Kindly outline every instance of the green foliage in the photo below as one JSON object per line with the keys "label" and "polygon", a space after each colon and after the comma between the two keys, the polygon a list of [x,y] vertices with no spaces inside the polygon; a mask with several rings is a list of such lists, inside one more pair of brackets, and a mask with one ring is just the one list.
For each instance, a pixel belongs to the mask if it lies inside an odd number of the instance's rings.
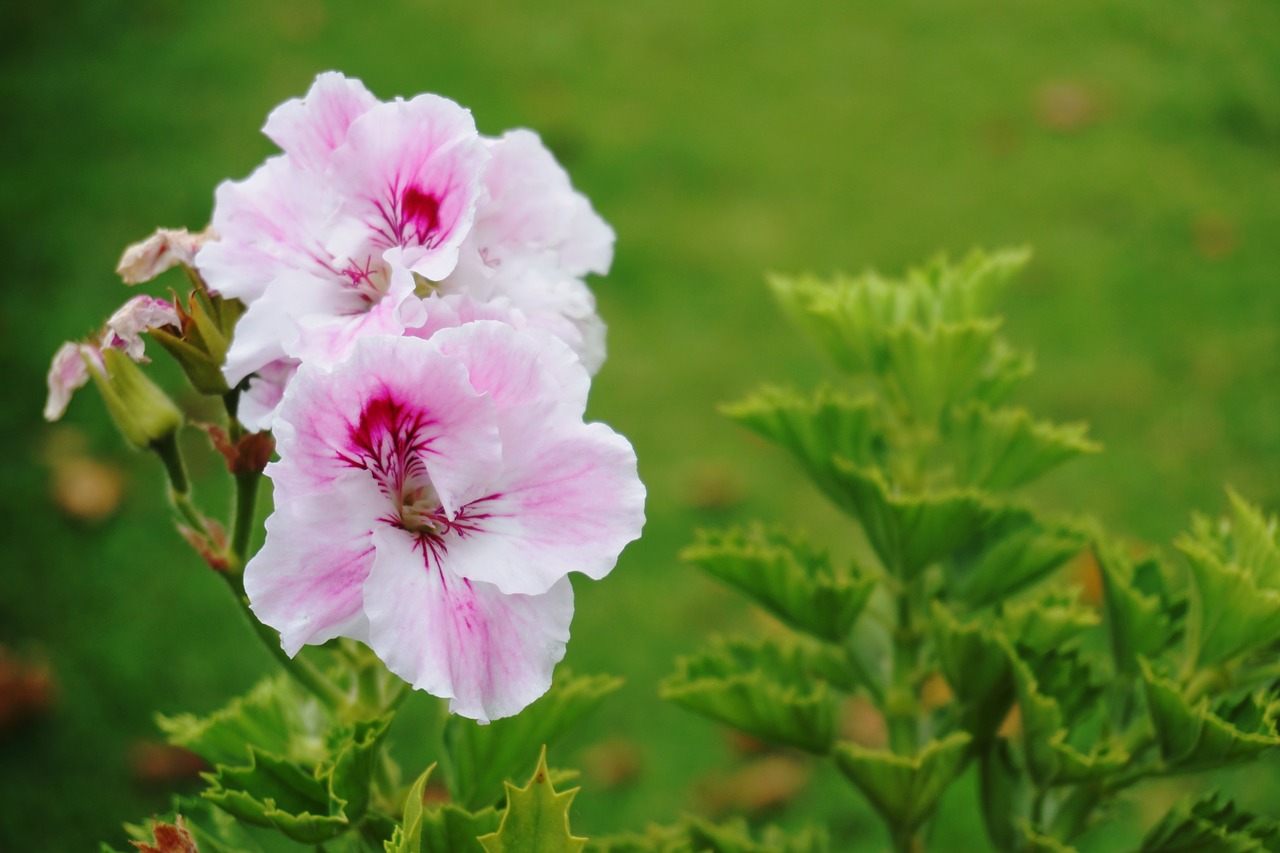
{"label": "green foliage", "polygon": [[449,789],[454,802],[467,809],[475,809],[498,802],[502,794],[501,784],[529,765],[531,744],[551,743],[575,726],[607,696],[622,687],[622,679],[606,676],[576,676],[562,669],[548,692],[516,716],[500,719],[483,726],[470,719],[452,716],[445,722],[444,735],[447,761],[446,772]]}
{"label": "green foliage", "polygon": [[586,848],[592,853],[826,853],[831,849],[825,832],[820,827],[810,826],[798,832],[787,833],[775,826],[766,827],[758,839],[754,839],[745,822],[741,819],[717,825],[691,816],[685,816],[679,823],[669,826],[650,825],[644,833],[633,833],[591,839]]}
{"label": "green foliage", "polygon": [[1210,793],[1196,800],[1180,804],[1170,811],[1144,838],[1139,853],[1244,853],[1248,851],[1280,851],[1280,826],[1273,821],[1246,813],[1216,793]]}
{"label": "green foliage", "polygon": [[486,853],[579,853],[585,846],[587,839],[573,836],[570,830],[568,812],[578,788],[556,793],[549,776],[544,746],[532,777],[523,788],[517,788],[509,782],[505,783],[507,804],[497,830],[478,839]]}
{"label": "green foliage", "polygon": [[677,672],[662,684],[662,696],[697,712],[735,726],[765,740],[823,754],[829,751],[836,735],[836,696],[821,674],[832,667],[831,655],[796,644],[788,647],[774,641],[720,641],[700,654],[679,658]]}
{"label": "green foliage", "polygon": [[846,777],[858,787],[891,827],[898,832],[914,832],[933,812],[941,796],[963,767],[972,738],[966,732],[954,732],[946,737],[931,741],[917,754],[909,756],[867,749],[852,743],[842,742],[835,746],[833,753],[836,765]]}
{"label": "green foliage", "polygon": [[385,853],[480,853],[483,849],[478,837],[494,832],[498,827],[500,818],[497,811],[491,807],[472,813],[452,804],[429,808],[424,805],[424,795],[427,782],[434,768],[434,763],[425,770],[410,788],[405,802],[402,824],[396,827],[391,837],[384,845]]}
{"label": "green foliage", "polygon": [[823,640],[842,642],[848,635],[867,602],[876,583],[875,578],[855,570],[850,577],[834,572],[827,554],[813,550],[803,539],[757,525],[748,530],[734,530],[723,533],[704,533],[695,544],[685,549],[681,556],[748,596],[792,627]]}

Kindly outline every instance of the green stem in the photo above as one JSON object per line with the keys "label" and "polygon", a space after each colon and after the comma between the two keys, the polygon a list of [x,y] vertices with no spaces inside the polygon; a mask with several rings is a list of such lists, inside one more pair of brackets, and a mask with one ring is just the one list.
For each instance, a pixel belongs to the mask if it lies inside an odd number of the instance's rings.
{"label": "green stem", "polygon": [[913,620],[912,589],[906,588],[897,593],[897,623],[893,632],[893,648],[892,677],[885,704],[886,721],[889,731],[890,745],[894,752],[902,755],[913,756],[918,751],[919,717],[920,711],[915,682],[921,638]]}
{"label": "green stem", "polygon": [[258,488],[261,472],[254,471],[235,474],[236,488],[234,501],[233,520],[230,547],[230,555],[237,569],[241,569],[246,562],[248,548],[254,525]]}

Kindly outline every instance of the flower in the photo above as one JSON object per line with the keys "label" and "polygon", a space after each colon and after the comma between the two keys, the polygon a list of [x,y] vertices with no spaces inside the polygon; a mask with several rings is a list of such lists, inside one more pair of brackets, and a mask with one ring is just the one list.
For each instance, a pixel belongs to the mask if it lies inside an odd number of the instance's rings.
{"label": "flower", "polygon": [[513,131],[496,140],[479,136],[469,111],[435,94],[381,103],[358,81],[333,72],[320,75],[304,98],[288,101],[272,112],[263,131],[283,149],[242,182],[224,182],[217,191],[212,228],[220,237],[205,244],[196,257],[197,267],[210,288],[246,303],[223,369],[232,387],[247,377],[261,428],[270,426],[276,399],[299,361],[329,366],[345,358],[356,340],[369,334],[404,334],[425,323],[428,295],[465,295],[481,301],[500,301],[569,344],[594,374],[604,357],[604,329],[583,276],[608,270],[614,235],[532,131]]}
{"label": "flower", "polygon": [[267,542],[245,569],[245,586],[255,615],[279,631],[287,653],[342,635],[364,641],[397,674],[418,688],[451,700],[451,711],[483,721],[513,715],[547,690],[555,663],[563,656],[573,605],[570,571],[598,579],[610,572],[622,548],[641,533],[644,493],[630,444],[604,425],[582,422],[590,378],[574,353],[562,342],[489,319],[434,330],[429,338],[377,335],[354,341],[350,356],[328,370],[304,361],[286,389],[275,421],[280,459],[266,468],[275,488],[275,510],[267,521]]}
{"label": "flower", "polygon": [[186,229],[168,229],[160,228],[150,237],[127,247],[118,263],[116,270],[126,284],[137,284],[152,280],[163,272],[176,265],[193,266],[195,254],[213,235],[208,231],[191,235]]}

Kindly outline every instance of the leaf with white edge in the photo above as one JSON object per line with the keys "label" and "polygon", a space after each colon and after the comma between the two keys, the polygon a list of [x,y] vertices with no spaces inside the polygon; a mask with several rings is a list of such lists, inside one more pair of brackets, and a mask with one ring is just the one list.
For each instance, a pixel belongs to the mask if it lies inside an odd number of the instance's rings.
{"label": "leaf with white edge", "polygon": [[576,676],[562,668],[548,692],[517,715],[481,725],[469,719],[452,714],[445,723],[444,738],[448,759],[444,766],[452,799],[463,808],[474,809],[497,802],[501,796],[501,784],[530,765],[529,744],[551,743],[578,724],[585,716],[597,708],[604,698],[622,687],[622,679],[606,675]]}
{"label": "leaf with white edge", "polygon": [[914,756],[905,756],[885,751],[871,750],[850,742],[838,742],[832,751],[838,768],[867,798],[890,826],[913,832],[932,814],[940,797],[963,767],[972,740],[967,732],[954,732],[942,739],[932,741]]}
{"label": "leaf with white edge", "polygon": [[792,390],[768,386],[760,389],[742,401],[719,407],[722,413],[761,436],[791,453],[818,487],[828,494],[838,494],[838,476],[834,469],[834,458],[841,457],[863,466],[884,468],[888,464],[882,419],[877,401],[869,395],[852,396],[824,387],[808,398]]}
{"label": "leaf with white edge", "polygon": [[1068,524],[1042,520],[1026,509],[1010,505],[990,523],[984,525],[957,549],[946,565],[945,578],[952,597],[962,601],[971,608],[978,609],[1002,600],[1046,577],[1078,553],[1087,544],[1084,532]]}
{"label": "leaf with white edge", "polygon": [[517,788],[509,782],[504,783],[506,791],[506,807],[497,831],[477,838],[487,853],[578,853],[584,849],[587,839],[572,836],[570,829],[568,810],[579,788],[557,793],[549,778],[546,762],[546,749],[544,745],[532,777],[524,788]]}
{"label": "leaf with white edge", "polygon": [[700,654],[677,658],[677,672],[663,682],[659,692],[663,698],[772,742],[785,744],[819,754],[828,752],[834,739],[836,723],[836,699],[827,682],[816,674],[797,647],[789,649],[768,641],[757,644],[721,641]]}
{"label": "leaf with white edge", "polygon": [[843,576],[835,572],[826,553],[816,551],[802,539],[755,525],[746,530],[737,529],[719,533],[701,533],[695,543],[681,552],[682,559],[695,563],[709,573],[744,593],[792,627],[822,639],[839,643],[845,640],[872,593],[877,579],[866,575]]}
{"label": "leaf with white edge", "polygon": [[919,495],[904,494],[891,487],[879,470],[861,468],[847,460],[836,458],[839,477],[838,504],[857,518],[874,550],[889,573],[904,580],[911,580],[929,565],[978,539],[988,528],[999,524],[1009,517],[1026,515],[1026,511],[994,502],[987,495],[972,491],[956,491]]}
{"label": "leaf with white edge", "polygon": [[1244,811],[1217,792],[1212,792],[1193,801],[1184,801],[1169,811],[1144,837],[1139,853],[1255,853],[1280,851],[1280,824],[1269,818],[1257,816]]}
{"label": "leaf with white edge", "polygon": [[1056,466],[1081,454],[1098,452],[1101,447],[1086,437],[1087,426],[1083,424],[1057,424],[1036,420],[1025,410],[1013,408],[993,409],[983,403],[970,403],[951,407],[941,420],[941,434],[946,455],[953,464],[958,484],[996,491],[1014,489],[1038,478]]}
{"label": "leaf with white edge", "polygon": [[219,766],[214,774],[205,774],[211,786],[201,795],[220,808],[251,825],[275,828],[294,840],[313,845],[333,838],[350,828],[350,822],[342,809],[343,803],[332,799],[324,783],[296,764],[250,748],[250,764],[242,767]]}
{"label": "leaf with white edge", "polygon": [[1073,724],[1085,722],[1079,719],[1099,689],[1087,669],[1073,653],[1041,660],[1039,673],[1047,679],[1049,687],[1041,687],[1028,662],[1011,654],[1017,698],[1022,722],[1021,739],[1026,770],[1038,786],[1045,787],[1091,781],[1115,771],[1126,763],[1129,755],[1113,741],[1080,736],[1079,741],[1088,740],[1091,749],[1085,753],[1083,743],[1073,742],[1072,735],[1083,730],[1078,726],[1068,730],[1065,720],[1070,719]]}
{"label": "leaf with white edge", "polygon": [[1115,543],[1096,541],[1094,547],[1103,582],[1105,620],[1117,671],[1126,674],[1137,673],[1139,658],[1154,656],[1163,652],[1185,633],[1188,602],[1184,595],[1175,594],[1168,581],[1162,562],[1154,557],[1138,560],[1130,559]]}
{"label": "leaf with white edge", "polygon": [[961,624],[942,604],[935,602],[933,606],[933,622],[935,647],[941,672],[951,689],[959,711],[959,726],[972,735],[980,752],[984,751],[1012,707],[1015,691],[1008,649],[980,620]]}
{"label": "leaf with white edge", "polygon": [[1215,699],[1205,696],[1189,703],[1175,683],[1156,674],[1144,659],[1142,667],[1148,707],[1164,762],[1169,766],[1192,772],[1237,763],[1280,745],[1280,736],[1277,732],[1276,717],[1280,708],[1275,700],[1257,693],[1233,698],[1225,697]]}
{"label": "leaf with white edge", "polygon": [[159,716],[156,722],[171,744],[192,750],[213,765],[240,765],[248,761],[248,749],[251,744],[259,751],[281,756],[304,763],[314,763],[324,759],[323,736],[333,721],[319,703],[303,691],[284,672],[261,680],[247,695],[235,699],[223,708],[205,717],[183,714],[171,717]]}

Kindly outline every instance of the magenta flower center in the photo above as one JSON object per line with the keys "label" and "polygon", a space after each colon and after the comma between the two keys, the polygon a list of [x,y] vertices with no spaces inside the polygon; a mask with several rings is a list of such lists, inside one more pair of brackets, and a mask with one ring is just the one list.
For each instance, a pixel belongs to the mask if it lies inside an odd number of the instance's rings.
{"label": "magenta flower center", "polygon": [[432,237],[440,228],[440,202],[435,196],[427,193],[414,184],[405,191],[401,201],[401,232],[402,238],[411,234],[419,245],[430,246]]}

